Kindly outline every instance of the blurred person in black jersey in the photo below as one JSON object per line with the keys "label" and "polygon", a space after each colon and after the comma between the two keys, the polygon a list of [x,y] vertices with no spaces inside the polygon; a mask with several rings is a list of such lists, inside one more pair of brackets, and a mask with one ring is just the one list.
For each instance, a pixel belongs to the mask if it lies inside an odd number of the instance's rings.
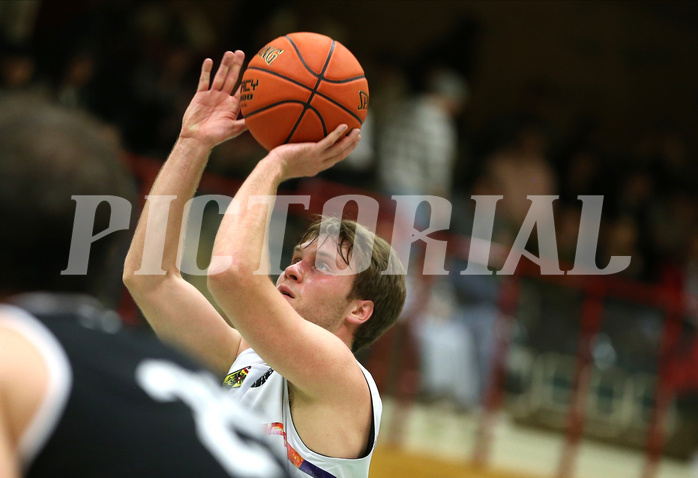
{"label": "blurred person in black jersey", "polygon": [[[193,362],[160,343],[153,334],[127,329],[116,313],[104,307],[96,295],[109,276],[109,263],[120,263],[118,244],[124,237],[113,233],[92,243],[89,274],[61,275],[67,264],[76,212],[76,195],[110,195],[133,200],[135,188],[118,160],[119,150],[117,142],[104,136],[104,127],[90,118],[31,97],[8,97],[0,103],[0,349],[0,474],[3,478],[59,476],[84,477],[212,477],[261,478],[288,477],[279,458],[273,455],[248,413],[230,400],[209,374]],[[95,212],[94,231],[103,231],[110,223],[111,208],[99,206]]]}

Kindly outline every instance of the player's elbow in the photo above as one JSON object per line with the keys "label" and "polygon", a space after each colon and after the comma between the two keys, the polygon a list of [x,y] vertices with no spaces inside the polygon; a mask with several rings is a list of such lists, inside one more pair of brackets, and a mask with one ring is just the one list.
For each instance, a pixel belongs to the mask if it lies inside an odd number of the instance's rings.
{"label": "player's elbow", "polygon": [[124,263],[124,267],[122,275],[122,280],[125,286],[130,290],[138,286],[139,278],[136,272],[137,270],[129,259]]}
{"label": "player's elbow", "polygon": [[122,281],[131,294],[138,293],[142,294],[154,289],[158,288],[169,280],[178,278],[179,274],[174,273],[161,270],[156,270],[150,271],[134,267],[128,260],[124,266],[124,270],[122,276]]}
{"label": "player's elbow", "polygon": [[255,270],[247,264],[243,262],[239,263],[235,261],[222,265],[218,265],[212,260],[207,277],[207,287],[215,299],[224,294],[228,294],[232,290],[245,290],[246,287],[250,286],[255,277]]}
{"label": "player's elbow", "polygon": [[141,261],[134,255],[132,250],[129,250],[124,263],[124,267],[122,276],[122,280],[125,286],[129,289],[136,287],[145,279],[141,273]]}
{"label": "player's elbow", "polygon": [[232,274],[228,270],[214,274],[209,274],[207,277],[207,287],[210,293],[215,300],[220,302],[220,298],[224,296],[226,292],[232,288],[236,282]]}
{"label": "player's elbow", "polygon": [[144,292],[153,287],[153,281],[142,275],[137,274],[135,271],[124,268],[124,272],[122,276],[123,283],[127,289],[134,297],[140,293]]}

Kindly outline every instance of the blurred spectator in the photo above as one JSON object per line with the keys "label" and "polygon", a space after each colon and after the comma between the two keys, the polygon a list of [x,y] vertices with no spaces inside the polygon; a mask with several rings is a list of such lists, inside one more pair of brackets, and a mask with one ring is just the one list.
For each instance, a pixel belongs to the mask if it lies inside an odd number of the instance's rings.
{"label": "blurred spectator", "polygon": [[[367,62],[364,66],[366,77],[370,79],[370,98],[368,114],[361,130],[361,141],[358,147],[348,158],[321,174],[325,178],[364,189],[377,190],[381,189],[377,176],[378,160],[378,146],[384,128],[389,127],[390,116],[395,109],[407,96],[408,85],[404,67],[396,62],[388,59],[374,64]],[[378,58],[391,58],[388,54],[378,54]]]}
{"label": "blurred spectator", "polygon": [[656,192],[660,194],[668,193],[680,187],[689,188],[695,185],[695,167],[689,164],[685,142],[674,125],[664,122],[655,125],[643,134],[637,143],[633,152],[638,162],[646,167],[650,172],[655,180]]}
{"label": "blurred spectator", "polygon": [[92,90],[95,73],[96,64],[94,54],[89,48],[79,50],[69,58],[63,66],[61,74],[56,84],[55,95],[59,103],[67,108],[83,109],[87,111],[91,111],[93,90]]}
{"label": "blurred spectator", "polygon": [[[499,294],[501,276],[493,275],[462,275],[461,271],[467,270],[470,261],[482,261],[482,258],[467,257],[473,242],[489,242],[489,256],[485,265],[490,271],[500,270],[509,252],[508,248],[503,246],[510,236],[506,222],[501,215],[495,214],[491,237],[478,237],[479,232],[473,230],[475,207],[475,201],[468,196],[456,195],[454,201],[452,232],[463,238],[470,238],[462,246],[457,248],[449,268],[449,280],[456,296],[456,308],[452,319],[466,329],[469,340],[465,340],[462,346],[469,351],[468,355],[469,363],[475,372],[469,384],[474,406],[480,404],[484,398],[488,385],[493,350],[496,321],[499,314]],[[480,176],[475,181],[472,188],[468,193],[474,196],[487,196],[495,194],[490,177]]]}
{"label": "blurred spectator", "polygon": [[573,123],[572,130],[557,148],[554,157],[555,166],[559,179],[559,188],[561,201],[566,202],[575,201],[579,195],[603,195],[605,208],[612,207],[616,186],[615,181],[620,172],[608,151],[603,148],[599,137],[602,130],[601,125],[601,119],[595,114],[587,113],[579,116]]}
{"label": "blurred spectator", "polygon": [[[467,83],[461,75],[452,70],[432,66],[428,71],[422,91],[414,95],[401,95],[401,75],[388,75],[392,89],[398,98],[379,112],[377,177],[380,191],[387,195],[432,195],[450,199],[452,175],[458,153],[458,139],[456,119],[464,107],[467,99]],[[471,381],[468,377],[474,378],[477,373],[468,373],[467,369],[474,363],[468,356],[473,348],[465,346],[469,339],[467,328],[454,320],[455,302],[450,284],[445,279],[438,282],[425,313],[420,315],[412,325],[421,349],[422,394],[432,398],[447,396],[456,400],[460,407],[470,407],[473,403]],[[421,259],[408,266],[408,303],[405,314],[409,315],[409,300],[418,296],[418,288],[423,287],[421,282],[422,264]],[[423,230],[429,223],[428,205],[422,204],[417,210],[416,226]],[[398,227],[411,228],[415,223],[415,217],[395,217]],[[415,198],[414,208],[422,201]]]}
{"label": "blurred spectator", "polygon": [[429,404],[436,401],[453,404],[458,410],[466,411],[478,405],[481,385],[481,379],[478,368],[477,351],[482,345],[477,341],[482,337],[474,336],[465,321],[457,319],[458,307],[456,293],[452,284],[446,279],[440,279],[432,288],[428,304],[424,313],[416,322],[415,329],[420,347],[420,398]]}
{"label": "blurred spectator", "polygon": [[632,168],[629,164],[634,159],[629,159],[626,163],[621,163],[622,171],[617,179],[618,185],[617,193],[614,198],[615,204],[610,204],[610,215],[612,222],[608,238],[609,242],[606,246],[610,249],[627,249],[631,254],[620,255],[631,255],[632,259],[630,268],[624,272],[626,276],[645,281],[651,281],[656,279],[657,267],[657,260],[651,221],[651,213],[658,200],[656,193],[656,180],[648,169],[641,165]]}
{"label": "blurred spectator", "polygon": [[661,263],[681,261],[686,259],[686,252],[690,247],[693,231],[698,223],[698,199],[693,191],[682,188],[677,188],[661,195],[652,202],[648,216],[648,227],[653,251]]}
{"label": "blurred spectator", "polygon": [[458,139],[455,120],[464,107],[467,97],[467,85],[465,79],[454,71],[435,67],[429,72],[424,93],[407,98],[397,104],[386,114],[380,127],[378,175],[382,190],[387,194],[404,194],[435,195],[449,198],[452,172],[458,149]]}
{"label": "blurred spectator", "polygon": [[638,224],[631,216],[623,215],[614,220],[608,225],[606,233],[602,235],[600,242],[600,263],[602,266],[609,263],[611,257],[616,256],[631,256],[631,261],[629,267],[617,274],[628,279],[642,280],[646,277],[647,269],[646,256],[642,253],[640,243],[640,234]]}
{"label": "blurred spectator", "polygon": [[607,195],[606,181],[610,175],[608,171],[604,169],[604,159],[600,151],[587,147],[580,147],[566,154],[559,162],[559,189],[561,202],[571,203],[576,201],[580,195]]}
{"label": "blurred spectator", "polygon": [[478,405],[484,400],[489,382],[490,367],[493,357],[496,323],[499,312],[498,300],[501,278],[493,275],[460,275],[460,271],[465,270],[467,261],[455,261],[454,268],[450,277],[456,294],[457,304],[454,315],[454,322],[467,331],[465,339],[461,345],[468,361],[468,366],[473,372],[467,385],[469,389],[468,395],[471,406]]}
{"label": "blurred spectator", "polygon": [[[387,195],[432,195],[449,198],[451,177],[458,150],[458,140],[455,119],[465,105],[467,97],[467,83],[459,74],[451,70],[434,67],[427,72],[423,93],[401,96],[403,75],[390,75],[394,70],[387,70],[390,88],[397,98],[392,104],[384,105],[384,114],[380,112],[380,123],[376,125],[379,135],[377,139],[378,149],[377,174],[380,191]],[[426,203],[422,204],[417,211],[417,227],[424,228],[429,223]],[[395,217],[398,227],[409,229],[415,224],[415,217]],[[415,272],[407,263],[408,274],[421,274],[421,270]],[[415,208],[422,201],[416,197]],[[418,279],[407,282],[414,285]]]}
{"label": "blurred spectator", "polygon": [[[627,163],[624,168],[624,172],[621,176],[615,208],[618,215],[628,215],[641,222],[646,220],[646,215],[655,197],[656,191],[656,180],[647,168],[640,166],[633,167]],[[626,162],[629,163],[634,159],[630,159]]]}
{"label": "blurred spectator", "polygon": [[31,89],[38,90],[39,86],[36,77],[37,66],[33,52],[29,44],[21,44],[10,42],[5,42],[0,47],[1,52],[0,63],[0,92],[5,93]]}
{"label": "blurred spectator", "polygon": [[483,173],[490,185],[490,193],[504,196],[497,205],[497,215],[505,222],[507,246],[512,244],[532,204],[527,198],[528,195],[557,195],[557,180],[552,167],[547,158],[548,139],[544,125],[535,116],[521,118],[510,137],[485,160]]}

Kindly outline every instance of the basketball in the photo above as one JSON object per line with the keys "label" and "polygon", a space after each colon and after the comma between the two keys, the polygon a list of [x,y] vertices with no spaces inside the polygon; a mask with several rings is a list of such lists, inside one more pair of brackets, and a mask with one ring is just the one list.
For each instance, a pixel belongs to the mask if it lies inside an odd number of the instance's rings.
{"label": "basketball", "polygon": [[341,124],[347,124],[349,129],[360,128],[366,118],[369,95],[368,84],[361,65],[351,52],[342,44],[325,35],[307,32],[296,32],[275,39],[262,48],[250,61],[241,81],[240,90],[241,111],[251,134],[259,144],[268,150],[284,143],[317,142]]}

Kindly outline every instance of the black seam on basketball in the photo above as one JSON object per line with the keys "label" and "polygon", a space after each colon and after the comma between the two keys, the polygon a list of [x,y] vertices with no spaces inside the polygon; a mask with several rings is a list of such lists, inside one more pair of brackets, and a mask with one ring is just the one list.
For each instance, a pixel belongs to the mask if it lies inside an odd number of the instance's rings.
{"label": "black seam on basketball", "polygon": [[296,52],[296,53],[302,64],[313,76],[318,77],[318,74],[313,71],[307,64],[303,58],[300,51],[297,46],[291,38],[287,35],[285,37],[290,43]]}
{"label": "black seam on basketball", "polygon": [[324,119],[318,110],[314,107],[310,105],[304,105],[306,106],[303,111],[299,117],[299,119],[291,132],[284,142],[284,143],[288,143],[291,139],[300,122],[300,121],[307,110],[312,110],[317,116],[321,123],[324,134],[324,136],[327,136],[327,131]]}
{"label": "black seam on basketball", "polygon": [[310,91],[312,91],[312,88],[299,82],[298,81],[277,72],[258,67],[248,67],[247,70],[255,70],[265,72],[278,77],[284,79],[301,87]]}
{"label": "black seam on basketball", "polygon": [[[254,70],[261,71],[285,80],[310,91],[314,90],[313,89],[293,79],[274,71],[258,67],[248,67],[248,70]],[[362,124],[363,122],[360,118],[349,109],[332,98],[321,92],[316,92],[317,95],[327,100],[346,111],[346,112],[350,114]],[[328,80],[324,77],[324,81],[336,84],[349,82],[365,78],[365,75],[344,80]]]}
{"label": "black seam on basketball", "polygon": [[[297,85],[307,90],[311,91],[313,89],[288,77],[273,71],[258,67],[248,67],[248,70],[254,70],[261,71],[285,80]],[[316,92],[316,95],[321,97],[348,113],[353,117],[361,124],[363,124],[363,122],[359,116],[355,114],[352,110],[348,108],[332,98],[321,92]],[[246,116],[250,116],[261,110],[256,110],[252,112],[248,112]],[[357,77],[346,81],[361,79],[365,77]],[[303,104],[300,100],[293,100],[296,102]],[[269,106],[261,108],[264,109],[269,108],[267,107]],[[325,81],[331,82],[330,81],[325,79]],[[341,83],[338,81],[334,83]]]}
{"label": "black seam on basketball", "polygon": [[[267,69],[260,67],[251,66],[246,69],[251,70],[262,71],[284,79],[304,88],[312,91],[312,88],[294,79],[272,70]],[[321,79],[327,82],[334,84],[343,84],[358,80],[365,79],[365,75],[361,75],[354,77],[350,78],[341,80],[332,80],[325,77]],[[317,78],[319,75],[313,75]]]}
{"label": "black seam on basketball", "polygon": [[[329,97],[322,93],[318,92],[316,95],[330,102],[344,111],[349,114],[361,124],[363,124],[363,120],[351,110],[345,106],[333,99]],[[285,101],[275,103],[272,105],[268,105],[252,112],[248,112],[245,116],[248,117],[255,114],[260,111],[267,109],[272,106],[275,106],[282,103],[287,102],[292,102],[302,104],[306,104],[299,100],[283,100]]]}
{"label": "black seam on basketball", "polygon": [[[333,40],[329,53],[322,71],[321,76],[316,85],[311,96],[308,100],[309,105],[314,94],[317,94],[321,96],[339,107],[344,110],[352,116],[362,125],[363,121],[355,114],[351,110],[347,108],[343,105],[335,101],[331,98],[321,93],[317,92],[321,81],[327,81],[331,83],[340,83],[344,81],[335,82],[327,80],[324,75],[329,65],[332,56],[334,51],[336,42]],[[323,129],[325,136],[327,135],[326,129]],[[351,81],[354,79],[344,80],[347,81]]]}
{"label": "black seam on basketball", "polygon": [[260,108],[252,112],[249,112],[243,117],[248,118],[259,113],[280,105],[288,103],[295,103],[305,105],[305,103],[299,100],[284,100]]}
{"label": "black seam on basketball", "polygon": [[360,75],[362,76],[359,76],[343,80],[332,80],[325,78],[323,78],[323,80],[329,83],[336,84],[342,84],[347,83],[365,78],[365,75]]}
{"label": "black seam on basketball", "polygon": [[[315,95],[323,79],[334,51],[336,42],[333,39],[331,45],[329,52],[323,67],[320,73],[317,77],[317,81],[307,100],[303,110],[300,114],[295,124],[285,142],[286,143],[290,140],[303,118],[306,112],[310,107],[310,103]],[[323,119],[321,122],[323,127],[323,137],[328,135]],[[302,61],[301,53],[297,51],[299,57]],[[316,111],[321,119],[323,117]]]}
{"label": "black seam on basketball", "polygon": [[328,101],[332,103],[336,106],[340,108],[353,117],[361,124],[363,124],[363,122],[359,116],[357,115],[351,110],[345,106],[329,97],[321,93],[317,93],[317,96],[321,97]]}
{"label": "black seam on basketball", "polygon": [[336,42],[332,40],[330,51],[329,50],[328,56],[322,70],[320,74],[320,78],[324,80],[324,75],[328,67],[331,58],[334,51]]}

